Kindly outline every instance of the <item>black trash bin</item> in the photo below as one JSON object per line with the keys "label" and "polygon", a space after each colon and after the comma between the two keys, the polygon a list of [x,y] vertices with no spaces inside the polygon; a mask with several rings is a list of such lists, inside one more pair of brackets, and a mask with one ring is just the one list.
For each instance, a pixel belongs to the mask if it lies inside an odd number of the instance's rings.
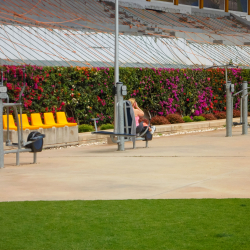
{"label": "black trash bin", "polygon": [[43,138],[45,138],[45,135],[40,133],[41,132],[34,131],[36,132],[32,132],[28,135],[27,142],[28,142],[32,141],[33,142],[27,145],[26,144],[26,148],[31,148],[32,152],[36,153],[37,152],[41,152],[43,147]]}

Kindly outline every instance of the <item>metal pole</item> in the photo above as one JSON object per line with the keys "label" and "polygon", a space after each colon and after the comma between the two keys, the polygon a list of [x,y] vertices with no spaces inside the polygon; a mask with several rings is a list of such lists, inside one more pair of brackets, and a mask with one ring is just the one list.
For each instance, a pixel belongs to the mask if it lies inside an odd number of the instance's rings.
{"label": "metal pole", "polygon": [[[4,168],[4,155],[3,138],[3,102],[1,98],[0,101],[0,168]],[[3,86],[3,70],[1,70],[1,79],[0,86]]]}
{"label": "metal pole", "polygon": [[[115,0],[115,66],[114,64],[115,70],[115,86],[116,88],[116,83],[119,82],[119,0]],[[118,130],[118,118],[117,97],[117,93],[114,98],[114,124],[115,122],[114,130],[117,134],[117,132],[122,132]]]}
{"label": "metal pole", "polygon": [[242,100],[242,124],[243,122],[242,127],[242,133],[243,135],[247,135],[248,133],[248,93],[247,86],[248,88],[248,83],[247,81],[243,81],[242,88],[243,88],[242,97],[243,97]]}
{"label": "metal pole", "polygon": [[232,137],[232,111],[232,100],[231,85],[231,81],[227,81],[227,68],[225,68],[226,82],[226,137]]}
{"label": "metal pole", "polygon": [[33,153],[33,164],[36,164],[37,162],[37,153],[35,153],[37,152]]}
{"label": "metal pole", "polygon": [[[9,144],[10,144],[9,133],[9,107],[5,108],[7,109],[7,138],[6,145]],[[1,71],[2,78],[1,76],[1,82],[0,86],[3,86],[3,68]],[[7,103],[9,103],[9,97],[7,94]]]}
{"label": "metal pole", "polygon": [[20,151],[18,150],[21,150],[21,134],[19,121],[18,116],[17,107],[15,106],[13,106],[15,118],[16,119],[17,127],[18,143],[18,148],[16,154],[16,164],[18,167],[20,163],[19,158],[20,160]]}
{"label": "metal pole", "polygon": [[[10,144],[11,140],[10,142],[10,137],[9,133],[10,135],[9,130],[9,107],[5,108],[7,109],[7,138],[6,145]],[[9,103],[9,95],[7,98],[7,103]]]}
{"label": "metal pole", "polygon": [[[233,126],[233,122],[234,114],[233,116],[234,104],[234,96],[233,96],[231,91],[230,90],[231,94],[231,114],[232,124]],[[231,86],[231,85],[230,84],[230,86]]]}
{"label": "metal pole", "polygon": [[[19,109],[20,111],[20,122],[21,138],[21,142],[22,146],[24,144],[23,135],[23,130],[22,115],[22,106],[20,105]],[[25,89],[26,85],[25,72],[25,68],[22,69],[23,73],[23,85],[22,90],[19,96],[19,102],[21,105],[21,103],[22,95]]]}
{"label": "metal pole", "polygon": [[[119,133],[124,134],[124,116],[123,101],[122,88],[123,84],[120,82],[118,82],[116,86],[117,86],[117,92],[118,110],[118,125],[119,125],[118,129]],[[124,151],[124,137],[119,137],[118,150],[119,151]]]}
{"label": "metal pole", "polygon": [[242,118],[242,105],[243,101],[242,103],[243,97],[243,96],[242,94],[240,101],[240,123],[243,123]]}
{"label": "metal pole", "polygon": [[1,98],[0,100],[0,168],[4,168],[4,154],[3,139],[3,117],[2,119],[3,115],[3,102]]}

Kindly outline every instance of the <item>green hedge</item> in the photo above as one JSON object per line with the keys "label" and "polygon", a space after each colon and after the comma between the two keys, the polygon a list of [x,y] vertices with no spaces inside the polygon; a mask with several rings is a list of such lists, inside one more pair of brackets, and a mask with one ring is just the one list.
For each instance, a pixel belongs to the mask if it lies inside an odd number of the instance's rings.
{"label": "green hedge", "polygon": [[[3,66],[4,74],[4,83],[8,88],[11,103],[17,101],[22,85],[22,68],[25,67],[27,87],[23,97],[24,109],[24,113],[40,112],[41,113],[47,112],[66,111],[68,116],[76,120],[79,124],[88,123],[90,118],[95,117],[100,117],[99,124],[112,123],[113,119],[114,100],[112,94],[112,88],[114,84],[114,68],[91,68],[69,67],[40,67],[27,65],[25,66]],[[178,112],[182,115],[197,116],[203,113],[208,113],[221,111],[225,111],[225,93],[223,93],[223,85],[225,82],[225,69],[211,69],[207,70],[199,69],[160,69],[138,68],[120,68],[120,81],[127,85],[128,91],[128,95],[125,99],[132,97],[136,98],[139,105],[155,114],[161,115],[165,115]],[[244,80],[248,80],[250,71],[245,69],[229,69],[228,78],[235,84],[236,92],[239,88],[239,84]],[[240,99],[235,96],[235,109],[239,108]]]}

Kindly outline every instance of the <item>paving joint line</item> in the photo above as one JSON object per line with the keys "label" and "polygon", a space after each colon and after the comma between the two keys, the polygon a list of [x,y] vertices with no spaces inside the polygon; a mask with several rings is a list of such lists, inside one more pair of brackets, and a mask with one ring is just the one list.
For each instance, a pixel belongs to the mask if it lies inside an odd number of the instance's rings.
{"label": "paving joint line", "polygon": [[179,187],[173,189],[168,191],[157,194],[154,195],[147,198],[144,199],[149,199],[156,196],[172,192],[186,187],[190,187],[191,186],[199,183],[203,183],[210,180],[218,178],[220,176],[224,176],[235,172],[239,172],[241,169],[237,170],[236,170],[226,173],[217,175],[213,177],[206,178],[206,179],[195,182]]}

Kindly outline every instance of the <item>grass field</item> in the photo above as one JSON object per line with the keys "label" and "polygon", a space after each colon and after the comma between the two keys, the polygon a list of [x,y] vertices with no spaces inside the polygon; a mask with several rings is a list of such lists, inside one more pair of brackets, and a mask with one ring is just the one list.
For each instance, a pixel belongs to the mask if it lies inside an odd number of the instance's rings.
{"label": "grass field", "polygon": [[136,200],[114,201],[60,201],[18,202],[0,203],[0,250],[15,249],[28,249],[32,250],[53,249],[57,250],[64,249],[84,249],[123,249],[130,250],[134,249],[143,250],[148,249],[152,250],[161,249],[177,250],[188,249],[192,250],[207,249],[215,250],[219,249],[234,250],[250,249],[250,199],[227,199],[223,200],[207,199],[198,200],[194,199],[187,200]]}

